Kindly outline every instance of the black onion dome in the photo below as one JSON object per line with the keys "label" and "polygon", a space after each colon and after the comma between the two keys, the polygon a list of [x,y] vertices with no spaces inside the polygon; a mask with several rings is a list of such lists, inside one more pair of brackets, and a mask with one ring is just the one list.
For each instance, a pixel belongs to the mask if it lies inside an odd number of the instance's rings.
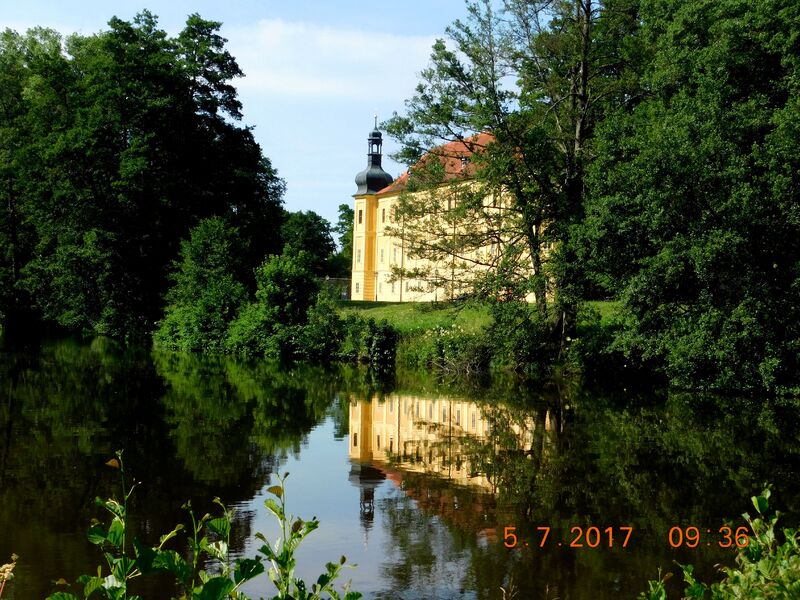
{"label": "black onion dome", "polygon": [[355,182],[358,187],[355,195],[373,194],[388,186],[393,182],[393,178],[386,172],[382,169],[381,160],[382,134],[377,128],[369,134],[368,141],[368,163],[366,168],[355,176]]}
{"label": "black onion dome", "polygon": [[356,175],[355,182],[358,187],[356,195],[369,194],[373,194],[388,186],[393,182],[393,178],[378,165],[371,165]]}

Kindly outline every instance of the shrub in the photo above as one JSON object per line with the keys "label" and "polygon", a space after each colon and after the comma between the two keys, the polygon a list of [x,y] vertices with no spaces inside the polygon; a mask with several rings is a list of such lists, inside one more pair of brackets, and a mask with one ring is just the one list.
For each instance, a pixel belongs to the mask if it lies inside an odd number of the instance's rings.
{"label": "shrub", "polygon": [[339,355],[344,335],[344,323],[338,312],[335,301],[326,293],[320,292],[317,297],[316,302],[308,311],[307,322],[303,326],[299,338],[299,352],[305,357],[312,360],[326,362],[334,359]]}
{"label": "shrub", "polygon": [[[795,599],[800,597],[800,533],[788,528],[783,530],[784,543],[779,544],[775,529],[779,514],[766,516],[770,494],[769,487],[759,496],[751,498],[758,516],[752,519],[748,513],[742,514],[752,531],[748,544],[737,553],[735,568],[721,568],[725,576],[721,582],[709,585],[699,582],[694,578],[692,565],[680,565],[686,585],[685,598],[699,600],[710,596],[711,600],[723,600],[745,598],[770,599]],[[672,575],[668,574],[648,583],[648,592],[640,595],[641,600],[667,600],[666,582]]]}
{"label": "shrub", "polygon": [[413,366],[423,366],[437,368],[443,371],[467,374],[483,373],[488,369],[492,356],[492,349],[487,336],[483,333],[465,333],[462,328],[454,324],[450,327],[437,327],[428,331],[421,335],[405,340],[401,345],[404,362]]}
{"label": "shrub", "polygon": [[320,285],[308,266],[308,259],[303,251],[296,255],[270,256],[257,271],[256,276],[257,287],[256,296],[257,301],[268,308],[271,322],[283,325],[295,325],[305,323],[309,308],[313,305]]}
{"label": "shrub", "polygon": [[247,289],[233,274],[239,270],[238,256],[242,250],[236,230],[226,224],[223,219],[216,217],[202,221],[191,231],[190,239],[182,242],[180,263],[176,263],[173,275],[174,285],[167,294],[168,305],[164,319],[160,322],[154,336],[154,341],[158,346],[185,351],[208,350],[223,350],[228,326],[247,297]]}
{"label": "shrub", "polygon": [[269,338],[272,332],[272,324],[267,307],[259,303],[250,303],[243,306],[235,319],[229,324],[225,341],[225,348],[228,352],[247,355],[264,355],[267,351]]}
{"label": "shrub", "polygon": [[551,324],[541,319],[536,311],[525,302],[515,301],[498,301],[491,304],[492,323],[486,333],[494,348],[493,363],[498,367],[507,368],[529,375],[539,375],[551,365],[557,357],[558,349],[554,342]]}
{"label": "shrub", "polygon": [[384,320],[377,322],[372,318],[366,319],[357,315],[348,314],[343,321],[343,338],[340,353],[340,357],[346,360],[369,363],[378,366],[393,366],[395,362],[399,336],[396,330],[388,321]]}
{"label": "shrub", "polygon": [[224,347],[228,352],[268,356],[273,358],[290,359],[301,354],[302,339],[310,308],[314,302],[319,290],[317,281],[308,268],[304,254],[294,256],[284,255],[269,257],[256,273],[257,289],[255,303],[244,306],[228,326]]}

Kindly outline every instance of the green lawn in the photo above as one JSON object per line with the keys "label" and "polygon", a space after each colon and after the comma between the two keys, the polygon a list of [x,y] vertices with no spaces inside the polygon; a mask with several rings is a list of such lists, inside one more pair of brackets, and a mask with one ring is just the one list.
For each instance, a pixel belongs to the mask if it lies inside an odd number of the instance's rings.
{"label": "green lawn", "polygon": [[450,327],[454,325],[461,327],[467,332],[476,332],[488,326],[491,321],[488,306],[476,303],[461,304],[429,303],[409,303],[346,301],[339,303],[341,314],[355,312],[365,317],[370,317],[377,320],[386,319],[403,335],[411,335],[439,327]]}
{"label": "green lawn", "polygon": [[[492,322],[488,306],[482,303],[472,302],[464,304],[434,303],[414,303],[355,301],[339,301],[340,312],[344,315],[351,312],[355,312],[365,317],[370,317],[376,320],[386,319],[403,335],[411,335],[439,327],[450,327],[454,325],[462,327],[465,332],[476,332],[488,326]],[[620,312],[620,303],[613,301],[587,301],[586,305],[600,313],[602,321],[606,323]]]}

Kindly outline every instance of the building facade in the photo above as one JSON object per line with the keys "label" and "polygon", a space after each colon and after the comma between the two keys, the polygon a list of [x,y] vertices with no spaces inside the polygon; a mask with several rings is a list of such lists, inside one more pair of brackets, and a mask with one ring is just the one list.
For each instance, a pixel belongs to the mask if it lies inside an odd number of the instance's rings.
{"label": "building facade", "polygon": [[[351,300],[406,302],[422,302],[451,299],[461,292],[455,285],[436,286],[425,281],[401,276],[392,277],[394,272],[412,272],[416,270],[448,271],[454,268],[447,260],[436,263],[410,255],[404,237],[394,233],[404,225],[395,221],[395,208],[409,181],[409,170],[395,180],[381,167],[382,151],[382,133],[376,129],[369,134],[367,167],[356,176],[357,191],[354,195],[354,219]],[[452,142],[437,149],[436,158],[442,165],[446,185],[468,185],[475,166],[469,161],[474,147],[487,145],[493,138],[488,134],[478,134],[467,144],[463,142]],[[488,246],[483,251],[487,256],[496,250]],[[457,273],[452,272],[451,281],[457,281]]]}

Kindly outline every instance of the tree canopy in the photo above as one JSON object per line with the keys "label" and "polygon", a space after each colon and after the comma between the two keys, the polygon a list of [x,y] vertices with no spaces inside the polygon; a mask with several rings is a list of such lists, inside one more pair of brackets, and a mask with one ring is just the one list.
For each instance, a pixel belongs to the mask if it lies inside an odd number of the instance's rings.
{"label": "tree canopy", "polygon": [[108,30],[94,35],[73,35],[63,39],[53,30],[33,29],[23,35],[7,29],[0,36],[0,227],[0,310],[9,324],[30,305],[44,321],[75,330],[87,330],[121,337],[148,333],[161,313],[170,267],[190,229],[204,218],[218,216],[237,228],[244,243],[241,276],[252,278],[252,271],[268,253],[280,252],[279,226],[284,185],[254,139],[250,128],[239,125],[241,106],[231,81],[243,74],[218,33],[220,24],[191,14],[179,36],[172,38],[158,27],[156,16],[145,10],[129,22],[112,17]]}

